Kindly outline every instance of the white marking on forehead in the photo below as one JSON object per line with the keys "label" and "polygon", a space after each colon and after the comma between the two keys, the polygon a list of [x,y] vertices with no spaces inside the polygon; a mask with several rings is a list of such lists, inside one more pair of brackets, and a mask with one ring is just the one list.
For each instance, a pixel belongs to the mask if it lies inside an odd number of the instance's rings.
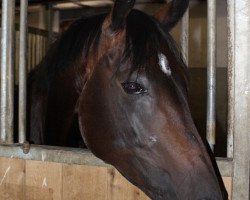
{"label": "white marking on forehead", "polygon": [[149,144],[148,142],[149,147],[151,147],[157,143],[157,137],[155,136],[150,136],[149,139]]}
{"label": "white marking on forehead", "polygon": [[165,55],[161,53],[158,54],[159,61],[159,65],[161,68],[161,69],[166,75],[170,76],[171,74],[171,70],[169,66],[169,63]]}

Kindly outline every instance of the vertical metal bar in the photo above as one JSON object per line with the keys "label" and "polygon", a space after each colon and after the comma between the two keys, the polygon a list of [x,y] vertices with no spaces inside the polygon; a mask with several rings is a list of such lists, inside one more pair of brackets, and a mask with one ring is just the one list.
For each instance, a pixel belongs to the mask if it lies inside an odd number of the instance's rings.
{"label": "vertical metal bar", "polygon": [[234,165],[233,188],[232,199],[239,200],[249,200],[250,198],[249,192],[250,188],[250,182],[249,178],[250,174],[250,133],[249,135],[250,126],[250,68],[249,64],[250,52],[250,0],[234,0],[235,9],[234,7],[235,23],[235,39],[234,37],[235,61],[234,59],[235,67],[234,71],[235,73],[235,86],[234,95],[235,99],[234,104],[234,110],[235,114],[234,119],[234,152],[233,157]]}
{"label": "vertical metal bar", "polygon": [[36,55],[36,65],[39,64],[39,49],[40,51],[39,46],[39,36],[40,35],[36,34],[36,53],[35,51]]}
{"label": "vertical metal bar", "polygon": [[181,24],[181,42],[182,52],[183,58],[186,64],[187,65],[188,65],[189,59],[188,60],[189,52],[188,54],[189,50],[189,10],[188,8],[182,19]]}
{"label": "vertical metal bar", "polygon": [[32,59],[32,69],[35,68],[36,64],[36,52],[35,54],[36,48],[36,35],[34,34],[32,34],[32,42],[31,40],[32,48],[32,53],[31,51]]}
{"label": "vertical metal bar", "polygon": [[19,111],[18,115],[19,117],[19,125],[18,123],[19,131],[19,140],[18,138],[19,143],[24,143],[26,140],[26,96],[27,92],[26,83],[26,77],[27,53],[27,16],[28,0],[21,0],[20,11],[20,38],[19,59],[19,107],[18,105]]}
{"label": "vertical metal bar", "polygon": [[39,38],[39,48],[38,46],[39,50],[39,61],[40,63],[43,57],[43,53],[42,46],[43,39],[42,41],[43,36],[40,35]]}
{"label": "vertical metal bar", "polygon": [[228,81],[228,114],[227,127],[228,131],[227,140],[227,157],[232,159],[233,155],[233,144],[234,124],[234,88],[235,88],[234,84],[235,76],[234,78],[235,73],[234,68],[234,53],[235,49],[234,44],[234,37],[235,39],[234,32],[234,27],[235,23],[234,14],[234,0],[227,0],[227,10],[228,16],[227,14],[228,32],[228,75],[227,73]]}
{"label": "vertical metal bar", "polygon": [[1,124],[0,137],[1,135],[0,141],[4,143],[13,143],[13,131],[14,97],[14,35],[15,29],[14,25],[15,15],[15,0],[2,0],[2,28],[1,33],[2,31],[1,46],[1,112],[0,110],[1,118]]}
{"label": "vertical metal bar", "polygon": [[53,11],[53,5],[52,3],[48,3],[47,11],[48,13],[47,25],[48,27],[47,26],[48,30],[48,41],[49,45],[52,44],[53,40],[53,16],[54,18]]}
{"label": "vertical metal bar", "polygon": [[28,33],[28,56],[29,54],[28,59],[28,69],[31,70],[32,68],[32,34],[30,33]]}
{"label": "vertical metal bar", "polygon": [[43,55],[45,55],[47,51],[48,47],[48,38],[44,37],[43,38]]}
{"label": "vertical metal bar", "polygon": [[208,6],[207,5],[208,11],[208,53],[207,57],[208,61],[207,72],[207,81],[208,79],[207,88],[207,93],[208,91],[207,98],[207,125],[206,130],[207,136],[207,140],[212,150],[214,149],[215,141],[215,128],[216,124],[215,119],[216,116],[215,111],[215,106],[216,84],[216,0],[209,0],[208,2],[207,0]]}
{"label": "vertical metal bar", "polygon": [[14,71],[14,75],[15,85],[18,85],[19,79],[19,74],[15,72],[18,72],[19,64],[19,43],[20,33],[19,31],[15,31],[15,62]]}

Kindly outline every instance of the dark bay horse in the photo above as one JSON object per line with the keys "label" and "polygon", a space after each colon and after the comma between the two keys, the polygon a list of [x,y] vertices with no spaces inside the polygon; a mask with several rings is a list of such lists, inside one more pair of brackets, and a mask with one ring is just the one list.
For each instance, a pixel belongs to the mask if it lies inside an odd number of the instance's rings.
{"label": "dark bay horse", "polygon": [[32,92],[29,100],[30,106],[30,140],[38,144],[66,146],[78,146],[81,138],[76,134],[80,132],[88,148],[98,157],[117,168],[127,179],[138,187],[154,200],[219,200],[224,199],[224,188],[220,185],[210,158],[204,145],[193,123],[187,100],[187,69],[169,33],[183,15],[188,5],[188,0],[174,0],[163,6],[153,17],[132,9],[134,5],[134,0],[116,0],[110,13],[78,20],[55,42],[45,58],[29,78],[29,86]]}

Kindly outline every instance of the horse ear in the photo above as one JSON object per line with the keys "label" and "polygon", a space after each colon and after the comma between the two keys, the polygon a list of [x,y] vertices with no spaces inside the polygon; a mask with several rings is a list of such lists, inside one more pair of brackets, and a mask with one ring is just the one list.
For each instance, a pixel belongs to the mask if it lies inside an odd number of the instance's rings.
{"label": "horse ear", "polygon": [[172,0],[171,2],[167,3],[166,3],[155,13],[154,17],[164,26],[166,31],[170,31],[177,23],[183,16],[188,7],[189,3],[189,0]]}
{"label": "horse ear", "polygon": [[128,15],[134,6],[135,2],[135,0],[115,0],[114,5],[109,15],[106,19],[104,23],[104,28],[108,28],[112,31],[117,31],[124,28],[126,21]]}

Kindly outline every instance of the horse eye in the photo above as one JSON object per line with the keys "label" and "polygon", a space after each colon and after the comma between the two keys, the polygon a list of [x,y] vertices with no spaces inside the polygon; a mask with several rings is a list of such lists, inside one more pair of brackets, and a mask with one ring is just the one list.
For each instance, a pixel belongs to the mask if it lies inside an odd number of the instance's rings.
{"label": "horse eye", "polygon": [[137,94],[146,93],[147,91],[143,86],[136,82],[126,82],[122,83],[122,86],[125,92],[129,94]]}

